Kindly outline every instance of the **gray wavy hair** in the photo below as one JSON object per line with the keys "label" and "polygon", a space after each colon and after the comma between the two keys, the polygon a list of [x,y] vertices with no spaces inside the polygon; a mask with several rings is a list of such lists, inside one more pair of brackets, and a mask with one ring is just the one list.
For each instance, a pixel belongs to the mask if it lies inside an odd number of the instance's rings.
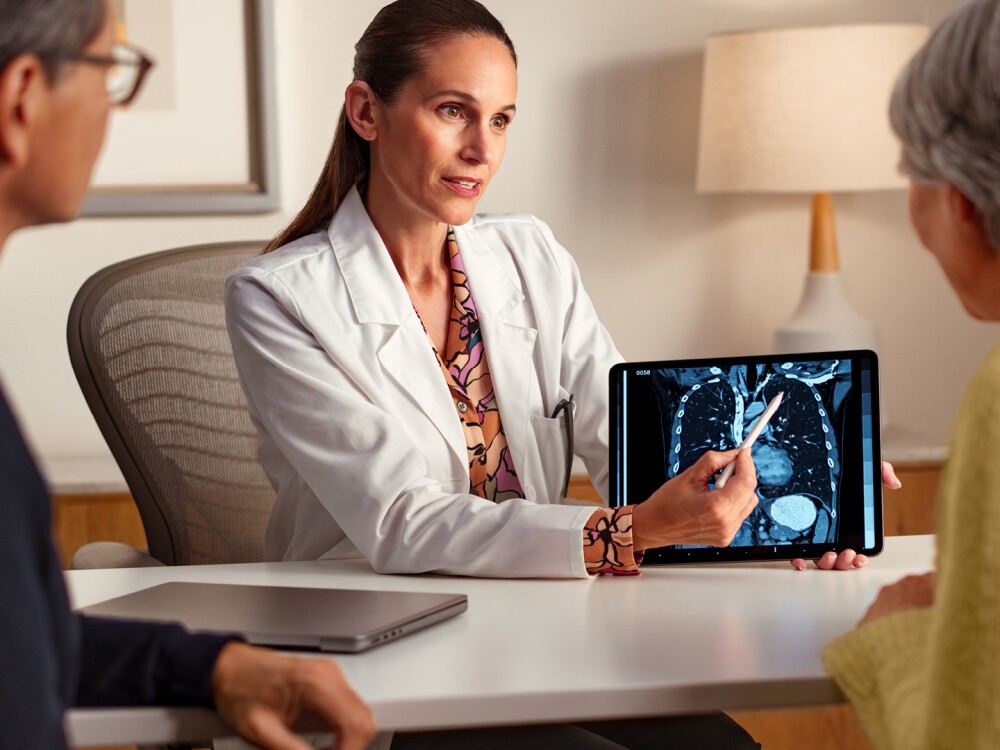
{"label": "gray wavy hair", "polygon": [[65,61],[71,56],[81,53],[96,36],[104,23],[106,10],[103,0],[0,0],[0,71],[16,57],[27,52],[40,58],[50,79],[56,79]]}
{"label": "gray wavy hair", "polygon": [[905,68],[897,82],[890,103],[890,122],[903,144],[900,168],[906,175],[920,182],[951,184],[961,190],[974,206],[992,247],[1000,251],[1000,0],[976,0],[948,17]]}

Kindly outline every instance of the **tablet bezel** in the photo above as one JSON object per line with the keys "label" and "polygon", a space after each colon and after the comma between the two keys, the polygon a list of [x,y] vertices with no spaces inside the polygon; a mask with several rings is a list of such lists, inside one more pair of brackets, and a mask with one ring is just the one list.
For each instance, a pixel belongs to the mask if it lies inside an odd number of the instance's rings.
{"label": "tablet bezel", "polygon": [[[618,426],[621,406],[619,383],[623,373],[639,370],[717,366],[721,368],[744,365],[848,359],[854,364],[865,358],[870,361],[871,403],[871,470],[873,478],[874,544],[870,547],[849,546],[839,541],[833,544],[791,544],[745,547],[705,548],[687,548],[667,547],[645,550],[642,564],[696,564],[720,562],[783,561],[799,558],[817,558],[830,550],[838,552],[850,547],[860,554],[875,556],[882,552],[884,540],[881,468],[879,370],[877,353],[869,350],[838,350],[834,351],[684,359],[654,361],[624,362],[612,367],[609,374],[610,404],[610,473],[609,503],[613,508],[622,505],[616,473],[619,438]],[[864,502],[863,492],[858,494],[859,502]],[[841,502],[848,495],[842,491]]]}

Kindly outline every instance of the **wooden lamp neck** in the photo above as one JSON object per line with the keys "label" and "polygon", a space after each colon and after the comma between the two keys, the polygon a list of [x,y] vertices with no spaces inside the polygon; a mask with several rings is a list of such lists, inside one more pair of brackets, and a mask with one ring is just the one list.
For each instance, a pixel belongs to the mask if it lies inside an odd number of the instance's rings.
{"label": "wooden lamp neck", "polygon": [[833,196],[828,193],[817,193],[812,196],[812,211],[809,272],[839,272],[839,263],[833,206]]}

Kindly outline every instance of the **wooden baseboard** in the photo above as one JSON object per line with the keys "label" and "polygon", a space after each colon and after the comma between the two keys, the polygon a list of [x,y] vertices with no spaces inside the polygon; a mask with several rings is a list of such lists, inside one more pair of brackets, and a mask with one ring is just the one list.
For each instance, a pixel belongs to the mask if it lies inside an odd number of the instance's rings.
{"label": "wooden baseboard", "polygon": [[117,541],[137,547],[145,546],[146,540],[139,514],[130,494],[126,493],[99,495],[61,495],[54,498],[53,505],[55,542],[64,567],[68,568],[73,555],[82,545],[96,541]]}
{"label": "wooden baseboard", "polygon": [[942,462],[922,462],[896,466],[895,470],[902,483],[902,488],[898,490],[887,490],[883,491],[884,527],[886,536],[922,534],[930,534],[934,531],[935,500],[942,469]]}

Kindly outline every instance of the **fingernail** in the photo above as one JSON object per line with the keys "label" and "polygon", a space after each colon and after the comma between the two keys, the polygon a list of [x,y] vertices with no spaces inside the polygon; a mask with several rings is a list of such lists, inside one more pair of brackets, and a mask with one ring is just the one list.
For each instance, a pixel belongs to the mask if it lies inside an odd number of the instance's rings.
{"label": "fingernail", "polygon": [[868,557],[865,555],[858,554],[855,560],[856,567],[862,567],[868,564]]}

